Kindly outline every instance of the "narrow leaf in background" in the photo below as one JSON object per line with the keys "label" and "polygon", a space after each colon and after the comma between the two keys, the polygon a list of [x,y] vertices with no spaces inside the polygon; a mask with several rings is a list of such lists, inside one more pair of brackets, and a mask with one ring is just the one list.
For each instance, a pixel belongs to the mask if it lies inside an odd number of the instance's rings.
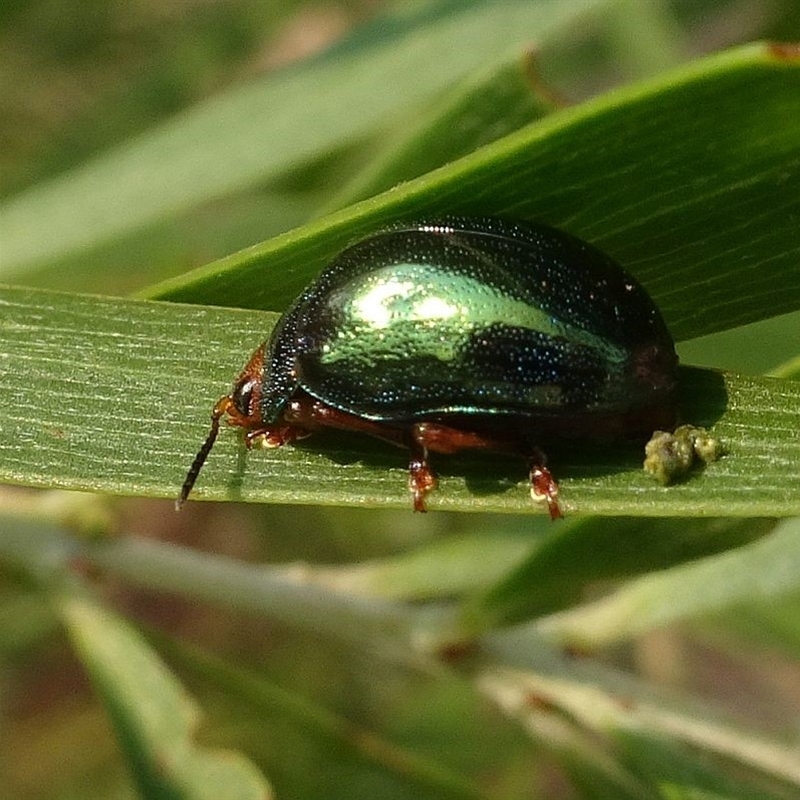
{"label": "narrow leaf in background", "polygon": [[559,111],[454,163],[301,228],[150,289],[144,295],[177,301],[280,310],[344,245],[397,218],[428,218],[451,214],[506,216],[544,221],[598,245],[638,277],[655,298],[676,340],[692,338],[800,308],[800,246],[794,220],[800,213],[800,55],[760,43],[707,58],[643,84],[626,87],[570,109]]}
{"label": "narrow leaf in background", "polygon": [[616,592],[596,602],[552,615],[538,622],[538,631],[550,638],[557,638],[564,646],[590,650],[639,635],[648,630],[697,614],[710,613],[749,599],[757,601],[800,592],[800,519],[785,520],[769,537],[724,554],[676,567],[631,581]]}
{"label": "narrow leaf in background", "polygon": [[55,601],[78,651],[105,703],[132,768],[136,784],[143,797],[161,797],[188,800],[266,800],[272,796],[269,786],[253,765],[243,756],[229,752],[215,752],[194,743],[200,713],[196,704],[141,637],[127,623],[88,598],[65,592]]}
{"label": "narrow leaf in background", "polygon": [[568,0],[557,3],[504,0],[497,2],[424,4],[378,21],[355,34],[352,39],[309,61],[228,92],[75,170],[72,175],[29,190],[0,207],[0,227],[4,231],[3,271],[6,281],[30,266],[60,258],[185,209],[284,174],[297,165],[365,135],[390,114],[432,98],[471,71],[525,49],[551,29],[587,9],[586,0]]}

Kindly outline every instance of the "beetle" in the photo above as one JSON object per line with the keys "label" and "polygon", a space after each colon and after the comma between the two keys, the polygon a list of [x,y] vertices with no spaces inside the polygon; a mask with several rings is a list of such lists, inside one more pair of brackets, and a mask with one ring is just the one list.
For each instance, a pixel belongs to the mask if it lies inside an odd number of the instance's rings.
{"label": "beetle", "polygon": [[545,501],[552,519],[561,516],[558,484],[548,468],[543,446],[566,439],[596,441],[648,436],[656,427],[673,427],[677,417],[677,355],[662,315],[642,286],[615,261],[583,240],[545,225],[505,219],[448,217],[438,220],[395,224],[347,247],[297,298],[246,364],[231,391],[214,405],[210,432],[190,467],[176,503],[178,509],[186,501],[217,436],[221,418],[245,429],[246,446],[278,447],[300,440],[325,427],[360,432],[409,450],[409,485],[415,511],[426,510],[426,497],[437,485],[429,454],[484,449],[526,458],[532,498]]}

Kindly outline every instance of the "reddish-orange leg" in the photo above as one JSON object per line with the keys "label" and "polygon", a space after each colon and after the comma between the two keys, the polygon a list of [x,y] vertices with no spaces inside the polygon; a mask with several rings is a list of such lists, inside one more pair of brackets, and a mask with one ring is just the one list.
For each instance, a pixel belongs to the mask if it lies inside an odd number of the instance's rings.
{"label": "reddish-orange leg", "polygon": [[412,433],[413,440],[409,482],[414,499],[414,510],[425,511],[425,496],[436,487],[436,478],[428,462],[428,451],[443,453],[453,453],[466,449],[483,449],[498,452],[513,452],[517,450],[527,450],[530,474],[531,496],[536,502],[545,499],[551,519],[563,517],[558,501],[559,487],[546,465],[546,456],[537,448],[525,448],[521,444],[476,433],[464,431],[435,423],[426,422],[413,425]]}
{"label": "reddish-orange leg", "polygon": [[558,500],[559,486],[546,466],[544,454],[512,436],[495,436],[463,430],[434,422],[422,422],[404,426],[370,420],[338,410],[299,392],[286,405],[277,424],[265,426],[256,410],[246,414],[239,410],[232,396],[222,397],[214,408],[210,432],[188,473],[177,502],[179,508],[186,499],[217,435],[220,418],[227,414],[229,424],[245,428],[245,446],[252,448],[258,444],[270,448],[280,447],[307,437],[315,430],[326,427],[364,433],[410,450],[409,471],[409,485],[415,511],[426,512],[426,496],[437,487],[437,479],[429,460],[429,452],[450,454],[465,450],[484,450],[521,455],[528,458],[532,499],[546,501],[551,518],[555,519],[562,516]]}
{"label": "reddish-orange leg", "polygon": [[545,499],[551,519],[557,519],[563,516],[558,502],[559,488],[558,484],[545,464],[543,454],[540,453],[529,459],[529,468],[531,492],[531,497],[536,501]]}
{"label": "reddish-orange leg", "polygon": [[[367,420],[332,408],[310,398],[302,397],[289,402],[283,417],[288,433],[277,445],[291,441],[291,432],[302,428],[302,435],[293,438],[301,438],[316,428],[327,427],[360,432],[388,441],[396,445],[410,447],[409,474],[409,486],[413,499],[414,511],[426,512],[426,496],[437,487],[437,479],[429,460],[429,452],[449,454],[472,449],[519,453],[527,456],[530,472],[531,496],[536,501],[545,500],[551,518],[556,519],[562,516],[558,499],[559,487],[546,465],[546,458],[540,450],[526,446],[520,442],[463,430],[432,422],[417,423],[412,426],[409,437],[406,430],[390,427],[384,423]],[[267,437],[275,435],[271,430]]]}

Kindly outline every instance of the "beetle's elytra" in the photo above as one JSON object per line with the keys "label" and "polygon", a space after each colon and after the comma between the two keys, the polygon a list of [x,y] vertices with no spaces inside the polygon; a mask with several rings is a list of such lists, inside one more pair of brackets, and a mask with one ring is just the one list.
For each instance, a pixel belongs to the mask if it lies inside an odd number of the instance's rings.
{"label": "beetle's elytra", "polygon": [[644,289],[613,260],[582,240],[542,225],[495,219],[447,218],[437,221],[395,225],[348,247],[303,291],[248,362],[231,391],[214,406],[211,431],[187,474],[177,505],[184,503],[217,436],[221,416],[245,430],[248,447],[258,438],[269,447],[287,444],[327,427],[363,432],[409,450],[409,483],[415,510],[424,511],[426,495],[437,485],[429,453],[451,453],[464,449],[482,449],[518,455],[528,461],[532,497],[546,500],[551,517],[560,516],[557,487],[539,447],[563,439],[606,439],[648,435],[657,427],[672,427],[676,420],[677,357],[672,339],[658,310]]}

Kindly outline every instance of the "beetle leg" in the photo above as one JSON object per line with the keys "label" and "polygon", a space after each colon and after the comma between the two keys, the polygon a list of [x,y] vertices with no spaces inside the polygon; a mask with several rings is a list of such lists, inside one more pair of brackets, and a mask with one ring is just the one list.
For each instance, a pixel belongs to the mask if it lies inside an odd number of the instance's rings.
{"label": "beetle leg", "polygon": [[555,520],[563,516],[558,500],[559,490],[558,484],[546,465],[546,456],[535,447],[528,460],[529,466],[531,498],[535,501],[545,500],[551,519]]}
{"label": "beetle leg", "polygon": [[540,450],[523,446],[517,441],[459,429],[433,422],[422,422],[412,425],[409,437],[408,430],[365,419],[336,409],[300,393],[287,404],[281,424],[270,427],[250,430],[246,435],[246,443],[250,448],[260,436],[265,447],[278,447],[309,436],[314,429],[326,427],[361,432],[410,449],[409,472],[409,488],[413,497],[414,511],[426,511],[426,496],[437,487],[437,478],[429,462],[429,452],[450,454],[465,450],[488,450],[502,453],[515,452],[527,455],[530,472],[531,497],[535,500],[546,500],[550,517],[555,519],[563,516],[558,502],[559,487],[546,465],[546,458]]}
{"label": "beetle leg", "polygon": [[[302,432],[297,438],[306,438],[312,431],[322,428],[329,428],[353,432],[360,432],[389,442],[402,447],[407,446],[407,438],[403,428],[394,428],[383,423],[370,420],[336,409],[310,397],[299,391],[296,396],[288,403],[283,413],[282,419],[285,425],[274,428],[276,432],[285,428]],[[285,439],[282,443],[290,443],[293,439]]]}
{"label": "beetle leg", "polygon": [[249,429],[245,435],[245,443],[248,449],[255,447],[271,449],[280,447],[311,436],[311,432],[295,425],[285,424],[264,428]]}
{"label": "beetle leg", "polygon": [[428,494],[436,488],[438,482],[435,474],[430,466],[428,458],[428,448],[425,441],[425,423],[418,423],[411,428],[411,439],[409,469],[409,488],[412,494],[414,511],[423,512],[427,511],[425,501]]}
{"label": "beetle leg", "polygon": [[450,454],[463,450],[470,450],[481,449],[502,452],[507,452],[509,448],[508,443],[493,439],[483,434],[466,431],[432,422],[422,422],[414,425],[413,432],[414,440],[418,442],[428,450],[439,453]]}
{"label": "beetle leg", "polygon": [[[427,467],[427,450],[442,453],[454,453],[461,450],[482,449],[503,453],[520,452],[527,455],[529,468],[531,496],[534,501],[545,500],[551,519],[561,518],[562,514],[558,500],[559,486],[546,465],[547,458],[541,450],[516,443],[504,438],[496,438],[480,433],[465,431],[436,423],[424,422],[415,425],[412,433],[414,441],[424,452],[424,466]],[[412,485],[414,480],[414,460],[412,456]],[[415,492],[415,508],[417,508],[417,496]]]}

